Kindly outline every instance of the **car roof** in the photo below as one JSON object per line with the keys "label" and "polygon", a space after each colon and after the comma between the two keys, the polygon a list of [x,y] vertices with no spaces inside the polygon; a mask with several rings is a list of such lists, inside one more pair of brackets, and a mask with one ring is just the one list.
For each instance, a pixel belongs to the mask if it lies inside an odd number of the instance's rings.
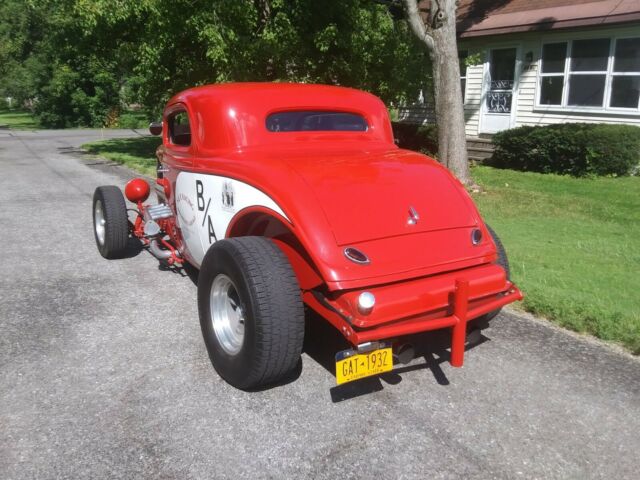
{"label": "car roof", "polygon": [[[191,88],[177,94],[168,102],[167,111],[171,111],[176,104],[184,104],[189,111],[192,124],[192,134],[195,133],[202,149],[237,148],[268,143],[281,143],[291,140],[292,135],[268,132],[265,126],[266,117],[273,112],[291,110],[331,110],[357,113],[366,118],[369,128],[365,134],[361,133],[359,138],[372,139],[394,143],[385,105],[378,97],[363,91],[345,87],[326,85],[276,82],[272,83],[247,82],[209,85]],[[358,134],[354,132],[347,132],[354,139]],[[316,138],[319,132],[312,132]],[[296,132],[299,138],[301,132]]]}
{"label": "car roof", "polygon": [[169,102],[170,103],[180,98],[191,98],[222,97],[230,95],[238,95],[264,99],[264,95],[292,96],[305,95],[312,95],[320,97],[319,99],[331,100],[337,97],[350,97],[354,96],[369,97],[378,100],[375,96],[363,91],[347,87],[319,84],[276,82],[232,82],[230,83],[212,84],[190,88],[175,95]]}

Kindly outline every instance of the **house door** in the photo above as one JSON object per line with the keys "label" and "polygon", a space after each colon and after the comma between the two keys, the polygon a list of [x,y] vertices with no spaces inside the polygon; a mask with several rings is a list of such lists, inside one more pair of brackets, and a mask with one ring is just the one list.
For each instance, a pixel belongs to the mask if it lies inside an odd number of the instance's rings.
{"label": "house door", "polygon": [[488,62],[485,68],[484,99],[482,106],[482,115],[481,132],[486,133],[494,133],[512,127],[514,122],[515,104],[515,89],[517,88],[516,73],[518,48],[511,48],[489,49]]}

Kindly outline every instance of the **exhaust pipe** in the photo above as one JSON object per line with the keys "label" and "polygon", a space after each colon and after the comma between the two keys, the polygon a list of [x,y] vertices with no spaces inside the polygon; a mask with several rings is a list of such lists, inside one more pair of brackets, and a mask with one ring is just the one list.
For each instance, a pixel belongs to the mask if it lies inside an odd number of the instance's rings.
{"label": "exhaust pipe", "polygon": [[[163,234],[160,225],[152,218],[146,218],[147,216],[159,211],[162,213],[162,209],[170,210],[165,204],[153,207],[146,208],[145,214],[144,235],[149,241],[148,246],[151,253],[159,260],[167,260],[171,263],[179,257],[178,251],[175,251],[175,257],[172,249],[163,249],[160,245],[159,240]],[[152,208],[156,208],[155,212]],[[173,260],[169,260],[169,259],[173,258]]]}
{"label": "exhaust pipe", "polygon": [[161,248],[156,237],[150,240],[149,246],[149,250],[154,256],[160,260],[166,260],[172,256],[172,251]]}

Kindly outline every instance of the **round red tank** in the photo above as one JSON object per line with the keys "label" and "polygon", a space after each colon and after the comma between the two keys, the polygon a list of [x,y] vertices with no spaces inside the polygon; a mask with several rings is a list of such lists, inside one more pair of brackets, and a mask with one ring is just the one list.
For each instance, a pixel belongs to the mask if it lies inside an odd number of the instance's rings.
{"label": "round red tank", "polygon": [[144,180],[140,178],[136,178],[131,180],[126,184],[125,189],[125,194],[128,200],[134,203],[143,202],[149,197],[150,191],[150,187],[148,183]]}

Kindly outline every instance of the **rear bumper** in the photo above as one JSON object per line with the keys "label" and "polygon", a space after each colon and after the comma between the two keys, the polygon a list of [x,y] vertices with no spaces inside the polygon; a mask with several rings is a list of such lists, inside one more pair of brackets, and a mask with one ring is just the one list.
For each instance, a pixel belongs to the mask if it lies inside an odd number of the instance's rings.
{"label": "rear bumper", "polygon": [[343,292],[332,298],[326,298],[312,292],[304,292],[304,299],[307,304],[330,321],[344,336],[354,346],[371,341],[383,340],[405,335],[452,327],[452,348],[451,363],[455,366],[462,365],[467,322],[523,298],[519,289],[505,278],[504,270],[498,265],[490,264],[464,270],[390,285],[379,286],[368,290],[375,294],[377,301],[373,312],[367,316],[358,315],[355,301],[362,290]]}

